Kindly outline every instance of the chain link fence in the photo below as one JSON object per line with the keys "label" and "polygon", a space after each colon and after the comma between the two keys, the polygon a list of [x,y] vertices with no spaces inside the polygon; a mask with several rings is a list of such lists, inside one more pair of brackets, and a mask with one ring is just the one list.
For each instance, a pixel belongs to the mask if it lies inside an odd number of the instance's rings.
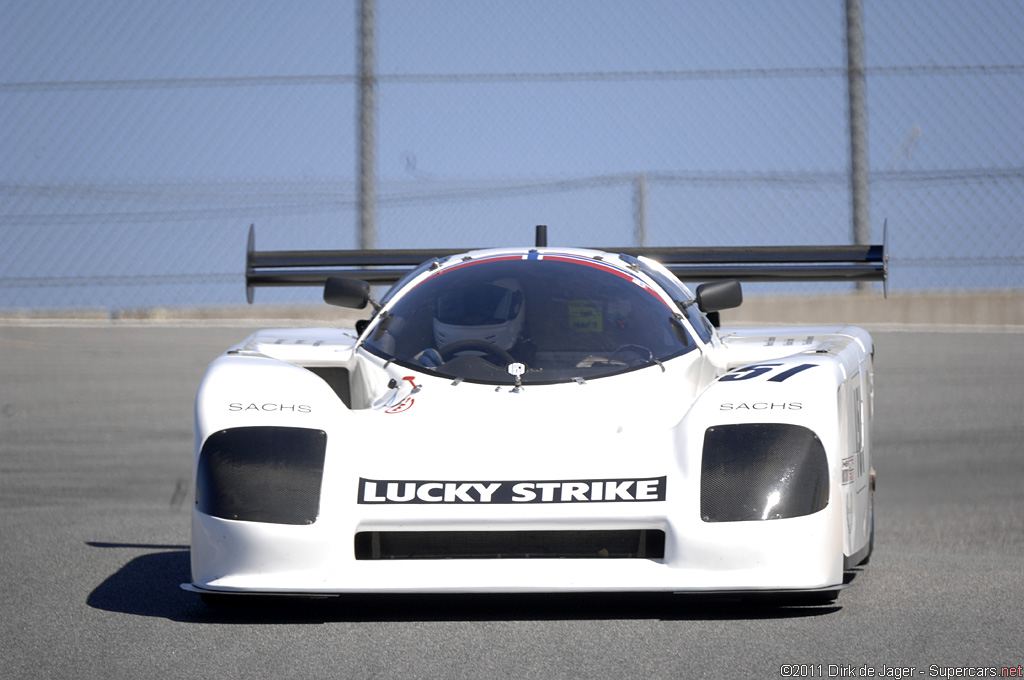
{"label": "chain link fence", "polygon": [[[501,2],[377,0],[376,246],[382,248],[474,247],[530,244],[535,224],[548,224],[551,245],[627,246],[636,244],[693,246],[850,243],[852,235],[844,0],[789,2]],[[61,0],[26,3],[4,2],[0,52],[0,308],[119,307],[242,304],[245,232],[255,222],[259,249],[358,248],[357,2],[113,3],[101,7]],[[1024,4],[1014,1],[864,0],[872,242],[880,242],[888,224],[891,288],[894,292],[1020,288],[1024,265],[1024,41]],[[259,290],[258,303],[314,302],[317,290]],[[853,287],[839,284],[758,284],[753,292],[830,292]]]}

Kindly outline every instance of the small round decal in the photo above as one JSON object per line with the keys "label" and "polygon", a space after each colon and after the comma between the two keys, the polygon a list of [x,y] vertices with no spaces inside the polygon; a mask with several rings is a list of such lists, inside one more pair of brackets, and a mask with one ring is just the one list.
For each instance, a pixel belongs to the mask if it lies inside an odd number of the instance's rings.
{"label": "small round decal", "polygon": [[409,409],[413,405],[415,400],[411,397],[409,397],[393,406],[385,410],[384,413],[389,414],[396,414],[401,413]]}

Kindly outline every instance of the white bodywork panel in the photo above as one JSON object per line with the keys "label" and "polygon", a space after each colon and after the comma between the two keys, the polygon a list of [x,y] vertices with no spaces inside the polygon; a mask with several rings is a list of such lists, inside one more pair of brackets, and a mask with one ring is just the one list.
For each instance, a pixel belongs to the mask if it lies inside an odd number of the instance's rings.
{"label": "white bodywork panel", "polygon": [[[872,523],[871,490],[872,340],[862,328],[829,327],[723,329],[694,351],[657,365],[594,380],[521,387],[461,382],[400,366],[357,348],[357,333],[349,328],[273,329],[257,332],[212,362],[196,399],[195,470],[204,444],[212,434],[247,427],[305,428],[327,433],[318,514],[306,525],[226,519],[192,510],[192,588],[205,592],[326,594],[372,592],[654,591],[689,592],[810,590],[842,587],[844,569],[867,556]],[[748,521],[704,521],[701,505],[702,450],[709,427],[752,423],[796,425],[812,431],[825,450],[829,483],[826,507],[806,516]],[[664,556],[628,559],[356,559],[355,538],[360,532],[577,531],[612,529],[664,531]],[[349,405],[312,368],[346,369]]]}

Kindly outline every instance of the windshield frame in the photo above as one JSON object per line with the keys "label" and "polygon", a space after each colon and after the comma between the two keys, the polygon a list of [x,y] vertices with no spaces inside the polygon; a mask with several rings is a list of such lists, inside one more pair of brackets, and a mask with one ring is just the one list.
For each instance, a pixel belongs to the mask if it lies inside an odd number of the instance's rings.
{"label": "windshield frame", "polygon": [[[373,356],[408,369],[457,381],[493,385],[539,385],[583,382],[658,366],[664,371],[663,363],[694,351],[701,351],[707,342],[693,327],[675,299],[650,272],[649,267],[639,267],[616,256],[594,251],[533,249],[529,251],[483,251],[423,263],[386,294],[386,301],[359,338],[359,346]],[[557,280],[572,272],[571,282],[599,299],[598,291],[610,291],[608,301],[628,308],[643,301],[637,309],[642,317],[632,332],[646,343],[627,342],[615,349],[571,349],[579,355],[590,353],[572,365],[556,365],[551,357],[560,352],[570,354],[568,348],[546,347],[546,361],[537,361],[534,354],[521,362],[519,353],[510,362],[507,355],[491,359],[500,363],[484,369],[481,364],[489,353],[469,348],[463,353],[484,357],[477,361],[461,356],[442,358],[438,355],[439,364],[426,364],[423,354],[429,349],[444,349],[448,346],[428,347],[416,354],[392,344],[389,351],[385,337],[392,332],[391,323],[400,318],[394,311],[409,312],[410,296],[416,297],[416,291],[435,297],[455,272],[472,268],[471,272],[485,278],[512,274],[524,278],[525,287],[536,289],[543,285],[527,275],[530,260],[549,263],[533,271]],[[602,338],[601,334],[616,335],[603,329],[598,320],[594,342],[613,343],[614,338]],[[586,300],[575,300],[580,306],[560,316],[587,315]],[[550,323],[550,317],[538,311],[529,319],[543,328]],[[423,319],[409,325],[421,335],[425,332]],[[460,275],[459,285],[471,285],[476,278]],[[531,330],[518,335],[518,340],[532,342]],[[509,371],[518,363],[524,367],[518,374]],[[400,325],[397,342],[404,342]],[[570,266],[586,267],[579,270],[563,269]],[[523,266],[502,264],[523,261]],[[561,267],[545,271],[549,264]],[[420,307],[427,305],[423,300],[416,300]],[[617,277],[617,283],[604,277]],[[591,292],[586,285],[596,286]]]}

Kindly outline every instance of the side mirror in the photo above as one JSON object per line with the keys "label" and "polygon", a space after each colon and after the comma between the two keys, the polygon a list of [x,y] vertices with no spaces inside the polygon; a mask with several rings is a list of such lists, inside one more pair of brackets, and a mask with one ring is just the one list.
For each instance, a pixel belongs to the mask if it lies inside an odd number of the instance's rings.
{"label": "side mirror", "polygon": [[326,279],[323,297],[325,302],[331,305],[356,309],[365,308],[370,299],[370,284],[365,281],[335,276]]}
{"label": "side mirror", "polygon": [[742,291],[740,283],[735,280],[726,280],[699,285],[696,289],[696,301],[700,310],[706,314],[738,307],[742,304]]}

